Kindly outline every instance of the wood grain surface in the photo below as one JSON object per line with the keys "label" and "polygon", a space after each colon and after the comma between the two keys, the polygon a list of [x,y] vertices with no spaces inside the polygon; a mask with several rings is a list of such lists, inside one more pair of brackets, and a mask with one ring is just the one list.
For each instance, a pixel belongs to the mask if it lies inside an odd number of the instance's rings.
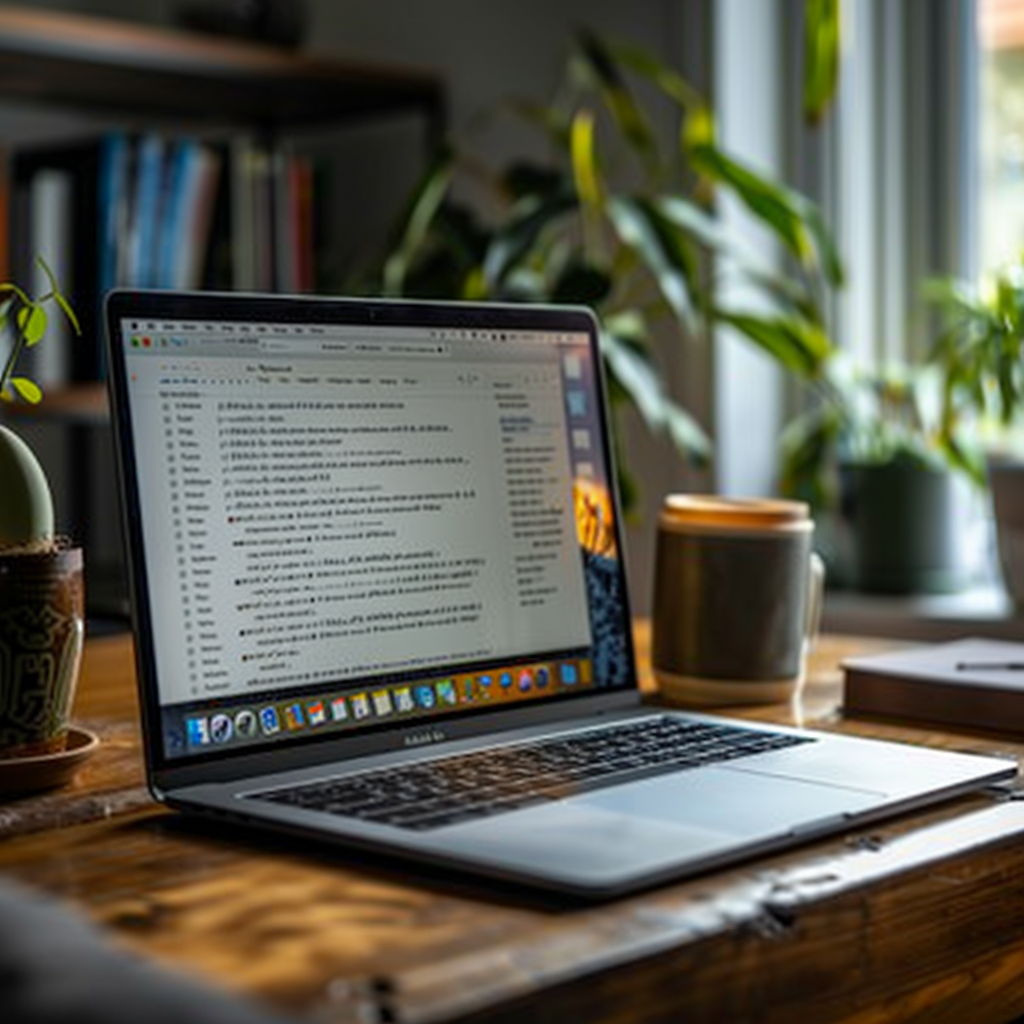
{"label": "wood grain surface", "polygon": [[[66,899],[109,927],[118,942],[226,987],[249,992],[302,1019],[345,1022],[546,1021],[703,1021],[1004,1022],[1024,1011],[1024,805],[1012,790],[982,793],[780,855],[612,903],[585,908],[372,857],[191,821],[158,808],[142,796],[129,640],[116,638],[90,642],[78,707],[79,719],[107,730],[106,750],[61,797],[38,798],[80,807],[90,798],[107,810],[73,827],[57,805],[35,813],[34,825],[0,843],[0,871]],[[844,720],[837,710],[841,692],[838,658],[884,647],[872,641],[825,639],[816,656],[809,685],[792,705],[745,709],[743,715],[963,749],[1020,755],[1024,745],[1008,736],[939,732]],[[140,801],[119,804],[116,795],[130,792]]]}

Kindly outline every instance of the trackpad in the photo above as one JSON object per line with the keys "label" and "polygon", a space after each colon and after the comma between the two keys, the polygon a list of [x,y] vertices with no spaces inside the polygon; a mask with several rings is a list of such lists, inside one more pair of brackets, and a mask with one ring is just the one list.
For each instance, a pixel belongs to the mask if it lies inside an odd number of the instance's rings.
{"label": "trackpad", "polygon": [[624,786],[601,790],[578,798],[584,804],[641,818],[743,836],[774,835],[817,820],[834,819],[879,804],[879,794],[824,784],[731,771],[726,768],[703,768],[699,770],[641,781]]}

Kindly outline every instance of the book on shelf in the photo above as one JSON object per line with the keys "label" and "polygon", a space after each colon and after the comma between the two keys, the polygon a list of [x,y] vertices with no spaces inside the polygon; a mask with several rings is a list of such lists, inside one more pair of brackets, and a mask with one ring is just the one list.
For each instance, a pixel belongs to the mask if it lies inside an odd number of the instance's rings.
{"label": "book on shelf", "polygon": [[845,714],[875,716],[958,726],[1024,733],[1024,643],[975,638],[846,659],[843,663],[844,677],[843,705]]}
{"label": "book on shelf", "polygon": [[84,336],[79,343],[40,345],[40,363],[31,369],[48,385],[101,378],[101,297],[112,287],[288,291],[312,291],[316,274],[314,177],[310,160],[283,147],[272,148],[243,136],[220,142],[155,132],[136,134],[112,132],[96,139],[16,150],[11,161],[9,250],[12,276],[38,289],[43,284],[34,267],[36,254],[45,257],[79,316]]}

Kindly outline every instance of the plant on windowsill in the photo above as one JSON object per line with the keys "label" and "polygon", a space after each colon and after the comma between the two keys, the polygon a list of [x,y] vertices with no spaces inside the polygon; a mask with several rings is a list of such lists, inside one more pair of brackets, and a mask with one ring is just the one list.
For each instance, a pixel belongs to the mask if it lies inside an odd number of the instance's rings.
{"label": "plant on windowsill", "polygon": [[811,502],[819,522],[819,535],[832,584],[881,593],[945,592],[958,589],[966,581],[957,533],[966,483],[978,481],[959,431],[947,417],[942,369],[936,366],[892,366],[875,372],[859,368],[839,353],[829,361],[818,389],[819,403],[789,424],[782,438],[782,491]]}
{"label": "plant on windowsill", "polygon": [[[545,158],[517,158],[499,166],[479,156],[466,139],[453,144],[442,154],[412,197],[395,245],[372,288],[396,296],[587,304],[598,314],[613,418],[631,404],[651,431],[668,435],[682,454],[700,462],[710,453],[706,434],[667,389],[652,347],[657,328],[664,323],[677,335],[708,342],[716,325],[729,325],[797,377],[816,381],[833,348],[824,327],[820,296],[841,282],[842,270],[819,211],[811,202],[743,165],[718,147],[710,106],[683,78],[645,52],[582,32],[576,40],[556,97],[550,104],[518,103],[504,109],[539,134],[546,150]],[[716,210],[725,196],[738,202],[791,260],[786,274],[758,265],[724,228]],[[727,276],[741,279],[755,299],[727,305],[720,284]],[[636,491],[620,446],[620,487],[627,510],[633,505]],[[659,119],[673,119],[672,145],[666,149],[652,126]],[[827,72],[810,89],[820,110],[831,80]],[[834,3],[810,3],[834,12]]]}
{"label": "plant on windowsill", "polygon": [[[82,551],[55,537],[53,503],[45,473],[28,445],[12,430],[0,424],[0,645],[5,655],[0,661],[0,691],[4,698],[0,712],[0,757],[38,756],[62,750],[67,736],[67,716],[74,690],[84,635],[82,565]],[[0,374],[0,398],[8,402],[20,400],[35,404],[43,397],[39,386],[18,369],[25,352],[45,339],[50,310],[67,318],[76,332],[80,332],[76,317],[45,263],[39,261],[51,284],[47,292],[36,298],[13,282],[0,282],[0,327],[4,328],[11,344]]]}
{"label": "plant on windowsill", "polygon": [[[1024,433],[1021,429],[1024,424],[1024,256],[975,286],[955,279],[932,283],[929,293],[944,315],[944,325],[928,357],[942,372],[944,381],[943,432],[948,448],[979,483],[987,483],[991,491],[999,558],[1007,591],[1018,606],[1024,606]],[[974,444],[968,448],[957,441],[971,429]]]}

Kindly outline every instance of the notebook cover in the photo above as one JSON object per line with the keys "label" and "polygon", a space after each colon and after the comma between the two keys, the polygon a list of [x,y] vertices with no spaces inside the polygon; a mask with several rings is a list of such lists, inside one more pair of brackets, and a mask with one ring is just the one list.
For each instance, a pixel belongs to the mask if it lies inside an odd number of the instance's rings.
{"label": "notebook cover", "polygon": [[1024,643],[971,638],[944,644],[924,646],[877,655],[851,658],[844,661],[844,713],[851,715],[862,714],[1013,732],[1024,734]]}

